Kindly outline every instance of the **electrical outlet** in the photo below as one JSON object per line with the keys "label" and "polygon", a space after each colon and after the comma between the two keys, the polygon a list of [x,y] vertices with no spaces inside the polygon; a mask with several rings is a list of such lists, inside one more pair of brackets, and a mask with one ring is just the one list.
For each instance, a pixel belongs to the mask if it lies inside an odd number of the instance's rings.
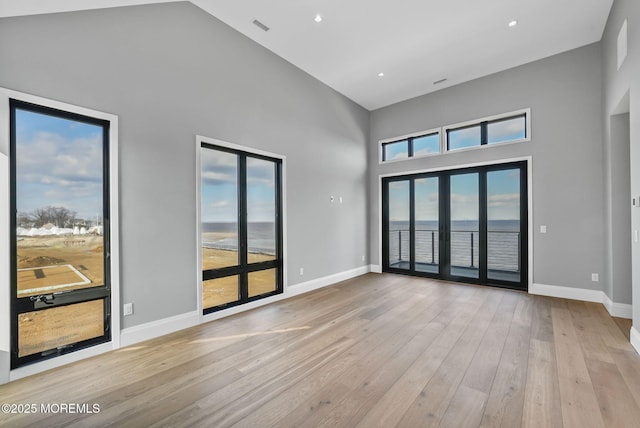
{"label": "electrical outlet", "polygon": [[594,282],[598,282],[599,280],[599,274],[597,273],[592,273],[591,276],[592,281]]}
{"label": "electrical outlet", "polygon": [[301,267],[299,270],[300,277],[301,276],[305,275],[304,274],[304,268]]}
{"label": "electrical outlet", "polygon": [[362,261],[365,262],[366,258],[365,259],[365,255],[362,256]]}
{"label": "electrical outlet", "polygon": [[124,316],[128,316],[133,314],[133,303],[125,303],[123,306],[123,310]]}
{"label": "electrical outlet", "polygon": [[540,233],[547,233],[547,226],[545,225],[541,225],[540,228]]}

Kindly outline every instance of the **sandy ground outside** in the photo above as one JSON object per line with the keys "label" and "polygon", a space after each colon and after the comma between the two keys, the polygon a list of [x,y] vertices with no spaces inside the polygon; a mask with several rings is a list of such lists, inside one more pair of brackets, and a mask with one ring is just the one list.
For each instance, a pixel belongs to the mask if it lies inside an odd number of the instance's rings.
{"label": "sandy ground outside", "polygon": [[65,306],[55,307],[50,309],[23,313],[19,315],[18,354],[22,357],[104,335],[104,304],[102,299]]}
{"label": "sandy ground outside", "polygon": [[[239,299],[238,275],[206,281],[203,281],[203,306],[205,309],[236,301]],[[214,269],[223,267],[234,266],[238,264],[238,251],[224,250],[206,248],[202,248],[202,260],[203,270]],[[254,272],[249,274],[249,297],[252,297],[274,291],[276,288],[276,269],[270,269],[262,271]],[[247,260],[251,263],[274,260],[274,256],[264,254],[250,253]]]}
{"label": "sandy ground outside", "polygon": [[[104,285],[103,236],[93,235],[75,236],[27,237],[18,241],[17,246],[18,290],[20,297],[50,293],[47,287],[55,287],[56,292],[99,286]],[[70,265],[89,280],[89,284],[69,269],[41,269],[62,265]],[[27,293],[19,293],[26,290],[35,290]]]}
{"label": "sandy ground outside", "polygon": [[[42,294],[79,289],[103,285],[103,236],[84,235],[77,236],[28,237],[18,241],[18,289],[19,297],[27,297]],[[21,357],[74,343],[102,335],[104,331],[104,313],[102,300],[83,303],[20,314],[18,326],[19,353]],[[238,275],[203,282],[203,308],[209,308],[238,300]],[[237,251],[202,248],[203,270],[238,265]],[[276,290],[276,268],[249,274],[249,296],[252,297]],[[264,254],[250,253],[247,260],[251,263],[274,260],[274,256]]]}
{"label": "sandy ground outside", "polygon": [[[104,285],[103,237],[94,235],[74,236],[21,237],[17,244],[17,258],[18,278],[17,291],[20,298],[43,294],[100,286]],[[104,335],[104,304],[102,300],[93,301],[19,314],[18,323],[18,344],[20,357],[26,356]]]}

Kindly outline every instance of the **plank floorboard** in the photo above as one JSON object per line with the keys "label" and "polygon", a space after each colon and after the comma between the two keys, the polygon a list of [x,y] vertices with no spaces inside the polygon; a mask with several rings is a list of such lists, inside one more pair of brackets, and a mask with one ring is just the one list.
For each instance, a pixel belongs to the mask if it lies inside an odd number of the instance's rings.
{"label": "plank floorboard", "polygon": [[83,403],[100,405],[100,413],[0,414],[0,426],[14,427],[278,427],[500,427],[635,427],[640,419],[640,358],[628,341],[629,321],[611,318],[602,305],[533,295],[520,292],[389,274],[369,274],[309,293],[114,351],[0,386],[0,403]]}

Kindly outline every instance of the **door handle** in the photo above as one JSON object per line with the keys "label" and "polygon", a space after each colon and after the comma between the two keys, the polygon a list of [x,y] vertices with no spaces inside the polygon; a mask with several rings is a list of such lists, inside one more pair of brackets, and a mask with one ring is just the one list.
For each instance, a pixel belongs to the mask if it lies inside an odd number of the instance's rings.
{"label": "door handle", "polygon": [[48,294],[50,295],[45,295],[31,296],[30,299],[33,302],[41,302],[45,304],[50,305],[54,304],[53,301],[55,298],[54,294]]}

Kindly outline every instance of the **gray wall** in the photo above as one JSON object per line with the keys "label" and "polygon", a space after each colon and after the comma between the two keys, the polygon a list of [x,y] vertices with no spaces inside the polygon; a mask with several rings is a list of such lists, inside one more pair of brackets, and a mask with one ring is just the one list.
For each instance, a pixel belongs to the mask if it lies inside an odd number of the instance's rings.
{"label": "gray wall", "polygon": [[[369,148],[371,202],[370,207],[371,256],[373,264],[381,264],[378,254],[380,242],[378,192],[379,175],[425,169],[449,167],[464,164],[526,156],[533,157],[533,244],[534,248],[533,281],[538,284],[602,290],[605,277],[604,183],[603,176],[601,46],[597,43],[384,108],[372,112]],[[531,107],[532,121],[532,138],[530,142],[499,146],[378,165],[378,140]],[[591,282],[591,273],[600,273],[601,282]],[[539,226],[545,224],[549,230],[547,234],[539,234]]]}
{"label": "gray wall", "polygon": [[[287,156],[289,285],[361,267],[368,250],[366,154],[369,112],[189,3],[166,4],[4,19],[0,19],[0,86],[119,115],[120,169],[121,272],[122,302],[134,302],[135,314],[122,320],[124,328],[196,310],[196,225],[195,134],[199,134]],[[330,194],[344,197],[343,205],[329,203]],[[298,275],[300,266],[305,268],[305,276]]]}
{"label": "gray wall", "polygon": [[[629,114],[629,169],[630,191],[631,195],[640,195],[640,47],[640,3],[636,0],[615,0],[605,30],[602,41],[603,49],[603,72],[604,86],[603,109],[603,122],[607,126],[615,122],[614,114],[627,110]],[[631,260],[633,303],[633,324],[636,329],[640,322],[640,244],[633,242],[631,246]],[[611,200],[619,200],[619,217],[611,216],[614,224],[622,216],[624,200],[626,196],[626,206],[630,211],[629,215],[631,222],[631,230],[627,230],[628,237],[635,230],[640,230],[640,208],[630,208],[630,195],[625,193],[627,189],[620,189],[612,185],[609,196]],[[610,179],[613,184],[618,166],[615,160],[615,152],[621,150],[615,125],[604,130],[606,152],[612,153],[609,168],[611,175]],[[625,18],[628,19],[628,56],[621,68],[617,70],[617,40],[620,29]],[[612,250],[627,245],[628,240],[612,231]],[[615,296],[617,287],[627,294],[624,283],[613,283]],[[612,268],[614,270],[617,256],[613,253]],[[617,177],[618,182],[622,181],[623,177]],[[625,99],[629,93],[629,100]]]}
{"label": "gray wall", "polygon": [[631,305],[632,297],[631,235],[630,182],[630,118],[628,113],[613,115],[609,118],[605,118],[605,171],[605,185],[607,216],[607,269],[609,277],[607,295],[615,302],[625,302]]}

